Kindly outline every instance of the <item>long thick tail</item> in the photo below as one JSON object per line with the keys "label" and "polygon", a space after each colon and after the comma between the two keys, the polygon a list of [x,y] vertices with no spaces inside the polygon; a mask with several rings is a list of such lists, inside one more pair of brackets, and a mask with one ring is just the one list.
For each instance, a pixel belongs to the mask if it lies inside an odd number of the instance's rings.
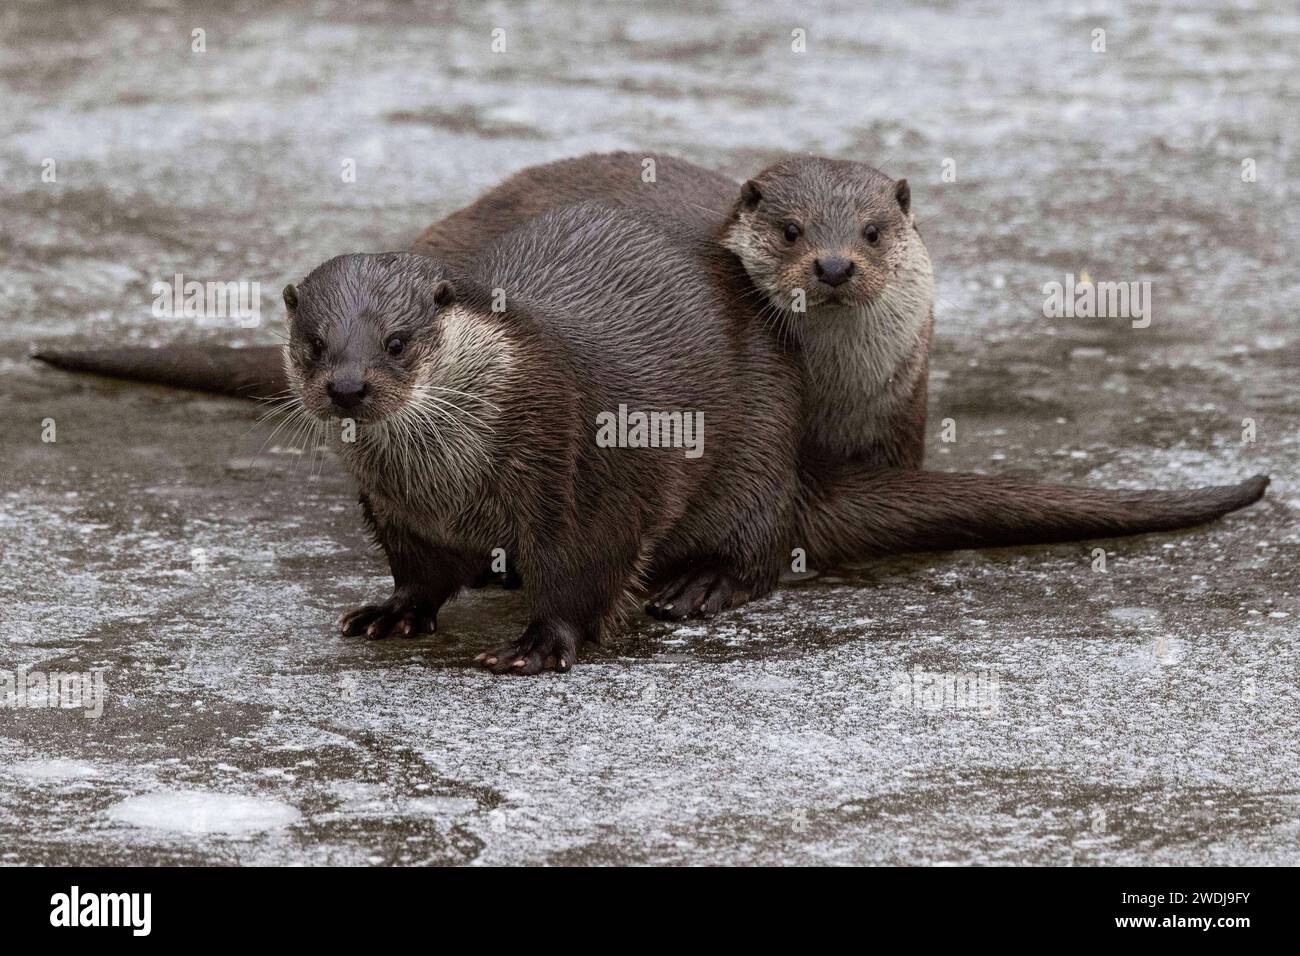
{"label": "long thick tail", "polygon": [[1260,499],[1270,479],[1258,475],[1238,484],[1181,491],[1128,491],[1068,487],[972,474],[895,469],[871,469],[846,465],[809,483],[794,546],[805,547],[811,564],[820,567],[877,556],[910,552],[1049,543],[1174,530],[1209,522]]}
{"label": "long thick tail", "polygon": [[266,398],[282,394],[288,388],[280,347],[171,346],[158,348],[116,348],[70,351],[44,351],[33,354],[33,358],[62,369],[159,384],[245,398]]}

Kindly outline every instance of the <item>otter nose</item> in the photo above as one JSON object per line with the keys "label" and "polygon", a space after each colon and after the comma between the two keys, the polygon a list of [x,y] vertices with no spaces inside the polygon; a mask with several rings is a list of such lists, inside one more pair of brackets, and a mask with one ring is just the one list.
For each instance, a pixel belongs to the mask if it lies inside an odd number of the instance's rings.
{"label": "otter nose", "polygon": [[326,392],[335,405],[342,409],[348,410],[356,408],[362,401],[370,389],[366,381],[354,379],[338,379],[329,382],[326,386]]}
{"label": "otter nose", "polygon": [[853,274],[855,270],[853,262],[846,258],[828,258],[814,260],[814,269],[818,280],[833,287],[837,287],[847,281]]}

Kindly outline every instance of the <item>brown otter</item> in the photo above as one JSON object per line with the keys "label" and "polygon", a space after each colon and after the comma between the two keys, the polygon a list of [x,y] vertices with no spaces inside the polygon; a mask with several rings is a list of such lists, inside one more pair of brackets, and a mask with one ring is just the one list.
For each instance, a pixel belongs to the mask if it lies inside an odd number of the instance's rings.
{"label": "brown otter", "polygon": [[[463,274],[417,254],[351,255],[329,260],[285,294],[291,338],[285,350],[288,379],[306,414],[318,419],[351,419],[356,441],[337,441],[339,453],[359,485],[365,513],[394,571],[394,593],[386,602],[353,610],[341,620],[344,633],[409,634],[435,626],[438,608],[477,574],[490,550],[504,547],[522,572],[531,621],[521,638],[480,658],[494,672],[530,673],[572,666],[581,639],[598,640],[617,619],[620,600],[641,582],[703,568],[733,584],[712,611],[763,595],[777,584],[797,480],[799,370],[796,361],[757,317],[739,312],[673,240],[629,213],[584,203],[548,213],[507,236]],[[677,447],[606,447],[596,436],[601,414],[623,408],[698,414],[708,438],[696,457]]]}
{"label": "brown otter", "polygon": [[[739,315],[756,311],[803,364],[804,380],[801,505],[792,538],[817,566],[885,552],[1063,540],[1161,530],[1205,522],[1258,499],[1266,482],[1258,478],[1236,486],[1190,492],[1119,492],[1055,487],[979,476],[910,471],[921,464],[924,437],[927,357],[932,321],[933,277],[912,217],[910,189],[861,163],[797,159],[771,167],[740,188],[719,175],[671,157],[656,156],[656,183],[641,182],[642,157],[627,153],[583,157],[526,169],[427,230],[414,247],[454,266],[471,266],[513,226],[590,195],[628,209],[672,238],[705,279],[729,298]],[[62,366],[228,391],[234,349],[215,359],[217,374],[183,352],[174,367],[165,349],[134,358],[128,353],[78,353],[41,356]],[[671,618],[708,612],[726,604],[733,584],[707,567],[701,579],[692,568],[651,601],[650,612]],[[236,389],[244,395],[260,381],[268,394],[281,388],[278,349],[234,352],[250,361]],[[910,469],[903,475],[879,470],[883,465]]]}

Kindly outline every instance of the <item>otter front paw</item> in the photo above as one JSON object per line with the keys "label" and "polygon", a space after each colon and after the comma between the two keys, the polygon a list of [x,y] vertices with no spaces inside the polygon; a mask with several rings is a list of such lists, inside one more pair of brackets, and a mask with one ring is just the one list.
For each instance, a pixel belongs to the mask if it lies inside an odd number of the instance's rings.
{"label": "otter front paw", "polygon": [[354,636],[364,633],[368,639],[376,640],[395,635],[409,638],[425,633],[435,633],[438,607],[407,594],[396,594],[387,601],[377,605],[366,605],[344,613],[338,621],[343,636]]}
{"label": "otter front paw", "polygon": [[651,616],[665,620],[679,620],[689,617],[710,617],[723,610],[736,607],[750,600],[754,591],[725,571],[707,567],[691,569],[662,587],[648,603],[646,609]]}
{"label": "otter front paw", "polygon": [[579,633],[576,628],[562,622],[541,621],[530,624],[521,637],[513,643],[478,656],[475,661],[498,675],[504,673],[530,675],[546,670],[568,671],[575,662]]}

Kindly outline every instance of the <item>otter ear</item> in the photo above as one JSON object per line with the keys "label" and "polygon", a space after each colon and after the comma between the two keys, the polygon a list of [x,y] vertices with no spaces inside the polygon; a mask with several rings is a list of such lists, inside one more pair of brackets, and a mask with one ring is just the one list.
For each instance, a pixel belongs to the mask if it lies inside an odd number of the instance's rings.
{"label": "otter ear", "polygon": [[436,305],[440,307],[445,307],[450,305],[456,301],[456,294],[454,286],[450,281],[444,279],[439,281],[434,285],[433,295],[433,299]]}
{"label": "otter ear", "polygon": [[901,209],[905,215],[910,213],[910,187],[906,179],[901,179],[896,182],[894,193],[897,201]]}
{"label": "otter ear", "polygon": [[283,299],[288,309],[293,310],[297,308],[298,304],[298,294],[294,284],[287,284],[283,290]]}
{"label": "otter ear", "polygon": [[740,209],[754,210],[762,198],[762,194],[760,188],[754,180],[747,180],[742,187],[739,204]]}

